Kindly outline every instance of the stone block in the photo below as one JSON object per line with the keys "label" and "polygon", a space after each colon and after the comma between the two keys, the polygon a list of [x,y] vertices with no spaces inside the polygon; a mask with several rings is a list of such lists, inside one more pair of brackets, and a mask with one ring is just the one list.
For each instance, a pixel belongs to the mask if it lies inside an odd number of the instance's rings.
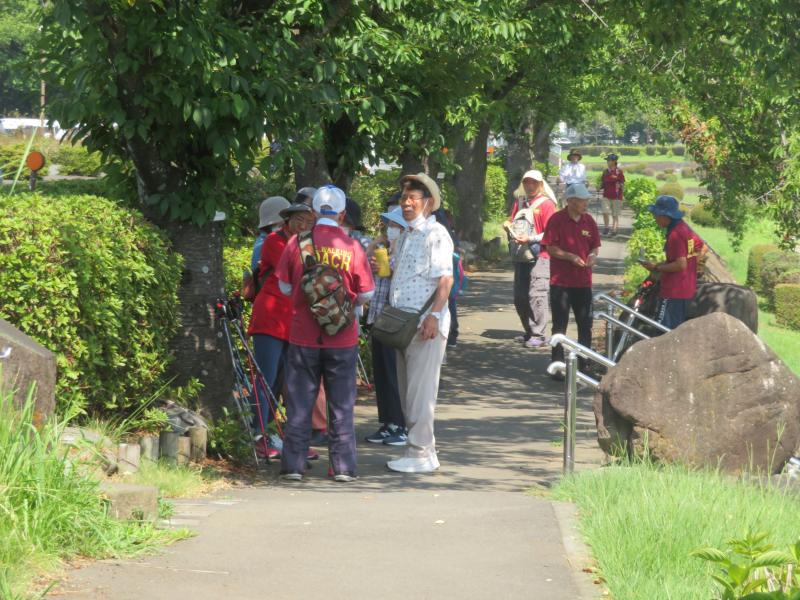
{"label": "stone block", "polygon": [[120,443],[118,447],[118,468],[120,473],[127,474],[136,473],[139,469],[141,457],[141,450],[138,441],[134,443]]}
{"label": "stone block", "polygon": [[27,397],[31,385],[35,383],[34,398],[34,423],[39,426],[52,415],[55,407],[56,361],[55,354],[4,320],[0,318],[0,368],[2,372],[0,378],[2,386],[14,390],[14,404],[21,407]]}
{"label": "stone block", "polygon": [[165,431],[160,433],[159,440],[160,454],[165,463],[173,466],[177,464],[178,454],[178,441],[180,437],[177,433]]}
{"label": "stone block", "polygon": [[184,436],[178,437],[178,442],[177,465],[186,465],[190,462],[191,454],[191,438]]}
{"label": "stone block", "polygon": [[206,459],[208,431],[205,427],[191,427],[189,430],[189,437],[191,444],[190,457],[192,462],[201,463]]}
{"label": "stone block", "polygon": [[141,459],[148,460],[155,462],[159,460],[160,452],[159,437],[154,435],[144,435],[139,439],[139,443],[141,452]]}
{"label": "stone block", "polygon": [[108,514],[113,518],[119,520],[138,520],[154,522],[158,519],[158,490],[154,487],[112,482],[104,482],[100,486],[101,495],[109,501]]}

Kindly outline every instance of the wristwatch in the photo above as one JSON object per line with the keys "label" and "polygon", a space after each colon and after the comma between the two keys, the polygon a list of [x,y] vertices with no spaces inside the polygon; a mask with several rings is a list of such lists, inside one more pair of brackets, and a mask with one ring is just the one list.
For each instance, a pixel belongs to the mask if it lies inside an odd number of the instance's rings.
{"label": "wristwatch", "polygon": [[442,317],[442,311],[438,311],[438,312],[431,311],[428,315],[432,316],[438,320],[441,321]]}

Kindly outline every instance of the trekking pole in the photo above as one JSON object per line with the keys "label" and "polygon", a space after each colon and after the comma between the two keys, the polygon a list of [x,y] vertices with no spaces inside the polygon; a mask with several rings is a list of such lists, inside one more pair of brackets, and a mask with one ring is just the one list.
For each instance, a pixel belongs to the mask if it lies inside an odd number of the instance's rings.
{"label": "trekking pole", "polygon": [[230,355],[235,376],[234,381],[234,388],[233,395],[237,410],[239,413],[246,431],[250,440],[254,458],[257,466],[260,464],[255,445],[255,441],[250,424],[247,419],[249,404],[243,404],[243,399],[250,394],[241,364],[241,361],[234,346],[232,337],[230,332],[228,315],[226,306],[224,300],[218,300],[215,306],[215,311],[217,318],[221,321],[224,335]]}

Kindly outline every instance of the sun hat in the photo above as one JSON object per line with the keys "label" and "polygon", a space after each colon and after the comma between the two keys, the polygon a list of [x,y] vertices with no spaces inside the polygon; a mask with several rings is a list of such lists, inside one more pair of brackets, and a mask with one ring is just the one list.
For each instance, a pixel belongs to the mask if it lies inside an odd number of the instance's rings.
{"label": "sun hat", "polygon": [[331,184],[327,184],[317,189],[312,202],[312,206],[315,212],[324,215],[337,215],[345,211],[346,207],[346,197],[344,192],[337,187]]}
{"label": "sun hat", "polygon": [[679,220],[685,215],[679,208],[679,202],[675,197],[667,195],[661,195],[656,198],[655,204],[648,205],[648,209],[652,214],[670,217],[672,219]]}
{"label": "sun hat", "polygon": [[401,226],[405,229],[407,229],[408,225],[402,215],[402,208],[398,206],[387,212],[381,213],[380,217],[384,220],[390,222],[397,224]]}
{"label": "sun hat", "polygon": [[606,161],[618,161],[618,156],[614,153],[608,154],[605,158]]}
{"label": "sun hat", "polygon": [[298,190],[294,199],[294,203],[302,203],[306,204],[310,207],[314,196],[316,194],[317,188],[311,187],[303,187]]}
{"label": "sun hat", "polygon": [[577,156],[579,161],[580,160],[582,159],[582,155],[580,151],[578,149],[574,148],[572,149],[571,149],[567,157],[568,161],[572,156]]}
{"label": "sun hat", "polygon": [[534,169],[525,172],[522,178],[523,182],[526,179],[532,179],[539,182],[544,181],[544,177],[541,171]]}
{"label": "sun hat", "polygon": [[288,207],[280,211],[280,216],[285,220],[287,220],[294,214],[305,212],[309,213],[313,213],[312,208],[307,204],[303,202],[294,202]]}
{"label": "sun hat", "polygon": [[273,196],[266,199],[262,202],[259,208],[259,229],[284,221],[280,214],[283,209],[287,208],[291,205],[288,200],[281,196]]}
{"label": "sun hat", "polygon": [[566,188],[564,196],[566,200],[573,198],[584,200],[588,200],[591,196],[591,194],[584,184],[580,183],[574,183],[576,184],[571,184]]}
{"label": "sun hat", "polygon": [[433,205],[430,210],[435,211],[441,206],[441,200],[439,188],[435,181],[426,174],[424,173],[419,173],[415,175],[406,175],[400,178],[400,184],[402,185],[409,181],[417,181],[426,187],[430,193],[430,194],[433,199]]}

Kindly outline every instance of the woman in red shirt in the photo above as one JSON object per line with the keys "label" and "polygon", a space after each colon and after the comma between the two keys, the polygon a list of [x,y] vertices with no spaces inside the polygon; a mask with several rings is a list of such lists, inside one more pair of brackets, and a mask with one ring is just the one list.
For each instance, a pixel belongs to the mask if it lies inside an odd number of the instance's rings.
{"label": "woman in red shirt", "polygon": [[[277,395],[278,377],[282,367],[288,342],[293,312],[292,299],[281,293],[275,273],[275,269],[290,237],[300,232],[311,228],[315,221],[312,209],[304,204],[296,203],[281,211],[280,215],[284,220],[283,227],[269,234],[262,245],[259,266],[260,279],[263,283],[255,299],[248,334],[252,338],[256,362],[271,390]],[[268,401],[259,394],[259,400],[264,426],[272,419]],[[270,454],[277,455],[277,449],[271,448]]]}

